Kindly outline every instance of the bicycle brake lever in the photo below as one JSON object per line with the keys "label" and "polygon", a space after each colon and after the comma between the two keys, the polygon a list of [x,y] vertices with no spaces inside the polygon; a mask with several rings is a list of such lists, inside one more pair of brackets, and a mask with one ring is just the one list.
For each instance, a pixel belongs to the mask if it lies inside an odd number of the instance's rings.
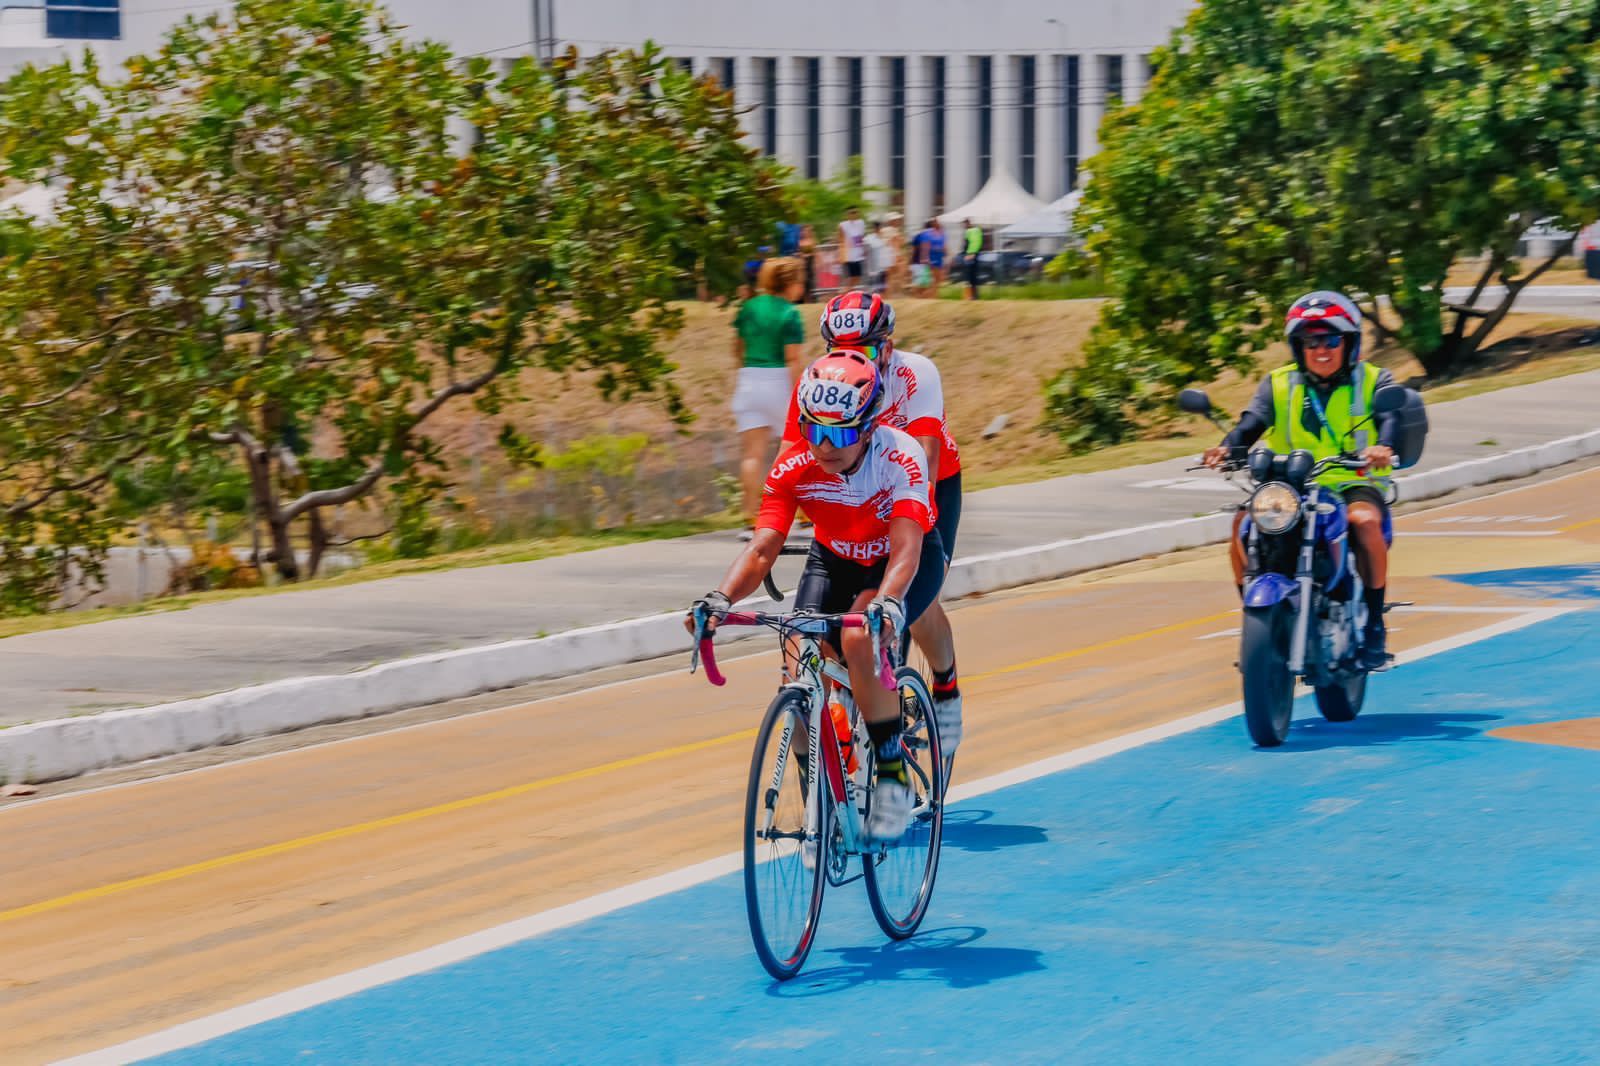
{"label": "bicycle brake lever", "polygon": [[695,626],[689,671],[692,676],[696,672],[700,662],[700,653],[701,643],[705,635],[705,624],[706,620],[704,608],[697,605],[692,610]]}

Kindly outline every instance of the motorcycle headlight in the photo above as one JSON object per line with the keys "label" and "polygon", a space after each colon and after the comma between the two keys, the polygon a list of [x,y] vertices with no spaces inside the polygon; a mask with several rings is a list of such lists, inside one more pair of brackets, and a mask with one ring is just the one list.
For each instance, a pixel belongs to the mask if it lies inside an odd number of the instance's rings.
{"label": "motorcycle headlight", "polygon": [[1280,534],[1295,526],[1300,516],[1301,501],[1298,493],[1288,485],[1281,482],[1270,482],[1259,487],[1251,497],[1249,508],[1251,519],[1262,533],[1271,535]]}

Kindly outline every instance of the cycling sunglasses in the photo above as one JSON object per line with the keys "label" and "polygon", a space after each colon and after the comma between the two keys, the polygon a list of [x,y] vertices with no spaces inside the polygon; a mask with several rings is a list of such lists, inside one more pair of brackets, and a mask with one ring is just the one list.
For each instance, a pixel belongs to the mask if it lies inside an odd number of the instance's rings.
{"label": "cycling sunglasses", "polygon": [[1343,335],[1339,333],[1310,333],[1302,336],[1302,344],[1306,349],[1313,350],[1322,348],[1335,349],[1342,347],[1344,340]]}
{"label": "cycling sunglasses", "polygon": [[803,434],[811,444],[816,445],[826,442],[837,448],[843,448],[857,443],[862,437],[864,430],[860,427],[855,427],[824,425],[802,419],[800,423]]}

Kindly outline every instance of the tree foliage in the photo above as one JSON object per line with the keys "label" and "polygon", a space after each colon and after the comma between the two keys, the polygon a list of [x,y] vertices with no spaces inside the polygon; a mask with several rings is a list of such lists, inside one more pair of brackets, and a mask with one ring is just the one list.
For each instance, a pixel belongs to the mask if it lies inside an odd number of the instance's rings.
{"label": "tree foliage", "polygon": [[793,177],[787,183],[786,192],[793,209],[793,221],[813,225],[820,239],[831,239],[833,231],[851,209],[856,209],[865,216],[871,212],[874,198],[888,191],[883,187],[866,184],[863,159],[859,156],[850,156],[835,173],[824,179]]}
{"label": "tree foliage", "polygon": [[[55,219],[0,221],[0,579],[22,583],[0,606],[38,608],[69,544],[90,564],[119,526],[112,479],[132,464],[187,464],[218,448],[244,470],[279,573],[299,576],[290,526],[307,523],[314,562],[328,542],[322,512],[386,491],[405,525],[446,485],[441,453],[426,424],[446,404],[470,402],[493,416],[519,393],[522,369],[590,370],[608,397],[660,389],[677,411],[657,337],[679,321],[670,301],[692,275],[732,289],[748,234],[768,232],[782,210],[778,174],[741,143],[731,97],[648,49],[495,70],[487,60],[459,61],[440,45],[407,41],[370,0],[241,0],[230,15],[184,21],[155,55],[132,60],[122,77],[103,77],[91,59],[20,73],[0,88],[0,151],[8,177],[60,187]],[[500,437],[524,459],[537,459],[538,445],[507,423]]]}
{"label": "tree foliage", "polygon": [[[1207,0],[1155,58],[1157,73],[1140,104],[1109,116],[1079,218],[1115,294],[1090,342],[1086,366],[1060,375],[1050,386],[1049,409],[1070,444],[1081,447],[1122,438],[1142,413],[1165,401],[1174,387],[1250,366],[1253,353],[1279,335],[1283,310],[1297,294],[1320,287],[1359,294],[1380,338],[1413,350],[1429,374],[1444,373],[1468,361],[1526,284],[1554,260],[1523,264],[1514,257],[1518,238],[1537,219],[1575,229],[1600,215],[1600,6],[1589,0],[1507,0],[1489,5],[1443,0]],[[1473,300],[1447,307],[1442,284],[1453,261],[1481,254],[1488,257]],[[1492,283],[1505,294],[1488,312],[1469,309]]]}

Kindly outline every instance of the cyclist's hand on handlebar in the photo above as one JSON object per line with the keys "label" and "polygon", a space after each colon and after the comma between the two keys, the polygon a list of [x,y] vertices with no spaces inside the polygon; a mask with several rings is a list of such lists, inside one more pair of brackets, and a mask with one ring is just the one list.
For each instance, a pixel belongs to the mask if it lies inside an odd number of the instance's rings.
{"label": "cyclist's hand on handlebar", "polygon": [[906,624],[904,606],[900,600],[891,596],[878,596],[869,606],[867,612],[870,618],[876,613],[881,627],[880,638],[885,646],[897,646]]}
{"label": "cyclist's hand on handlebar", "polygon": [[1362,453],[1361,458],[1370,467],[1381,470],[1392,468],[1395,457],[1394,451],[1390,447],[1379,444],[1369,447]]}
{"label": "cyclist's hand on handlebar", "polygon": [[702,615],[706,618],[704,635],[710,637],[716,630],[718,622],[728,613],[732,605],[728,597],[719,590],[714,590],[694,602],[685,619],[685,628],[692,636],[696,631],[696,615]]}
{"label": "cyclist's hand on handlebar", "polygon": [[1219,444],[1206,450],[1201,457],[1202,464],[1207,467],[1215,469],[1223,465],[1230,457],[1232,450],[1228,445]]}

